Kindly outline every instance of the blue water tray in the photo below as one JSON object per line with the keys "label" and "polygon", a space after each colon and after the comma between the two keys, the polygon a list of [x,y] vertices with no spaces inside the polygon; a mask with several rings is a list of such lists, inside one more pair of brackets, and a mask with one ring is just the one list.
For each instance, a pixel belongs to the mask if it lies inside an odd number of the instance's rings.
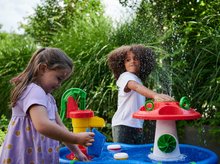
{"label": "blue water tray", "polygon": [[[133,145],[127,144],[115,143],[105,142],[104,147],[99,157],[94,157],[89,163],[90,164],[104,164],[102,163],[109,164],[153,164],[151,163],[158,164],[218,164],[218,158],[216,154],[208,149],[197,146],[190,145],[186,144],[180,144],[180,153],[184,155],[185,155],[185,157],[184,161],[172,161],[167,162],[161,161],[153,161],[147,156],[152,152],[153,144]],[[115,160],[113,156],[116,152],[107,150],[107,146],[113,144],[120,144],[121,146],[121,152],[124,152],[128,154],[129,158],[126,160]],[[70,151],[65,147],[64,147],[60,149],[60,163],[63,164],[67,164],[72,163],[77,164],[88,163],[88,162],[77,161],[73,161],[66,159],[66,155],[70,153]]]}

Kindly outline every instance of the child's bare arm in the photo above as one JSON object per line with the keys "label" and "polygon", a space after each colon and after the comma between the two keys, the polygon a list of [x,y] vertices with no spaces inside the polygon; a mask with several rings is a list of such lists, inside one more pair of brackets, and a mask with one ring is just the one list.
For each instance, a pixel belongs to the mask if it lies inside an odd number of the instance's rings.
{"label": "child's bare arm", "polygon": [[143,85],[140,84],[135,81],[131,80],[127,83],[125,91],[128,91],[133,90],[144,96],[148,98],[151,98],[155,100],[156,101],[174,101],[174,99],[168,95],[164,94],[160,94],[153,91],[149,89]]}
{"label": "child's bare arm", "polygon": [[89,161],[85,154],[83,154],[77,145],[70,144],[66,144],[66,145],[68,148],[69,149],[74,153],[78,160],[79,159],[81,161]]}
{"label": "child's bare arm", "polygon": [[85,132],[81,134],[76,134],[71,132],[54,122],[50,120],[49,119],[46,110],[44,106],[36,105],[32,105],[29,110],[30,116],[32,120],[34,126],[37,131],[42,134],[50,138],[61,141],[66,143],[73,144],[79,144],[84,146],[88,146],[92,145],[92,142],[94,142],[94,133],[90,132]]}
{"label": "child's bare arm", "polygon": [[[69,144],[64,142],[64,143],[68,149],[74,153],[78,160],[79,159],[81,161],[88,161],[88,159],[85,154],[82,153],[82,152],[77,145],[73,144]],[[63,123],[58,113],[56,111],[56,122],[62,127],[67,129],[67,128]]]}
{"label": "child's bare arm", "polygon": [[[56,120],[59,125],[64,128],[68,130],[61,120],[58,113],[56,113]],[[83,140],[86,136],[87,136],[88,132],[83,132],[75,134],[78,136],[79,140]],[[89,146],[93,144],[91,143],[86,144],[88,145],[83,145],[85,146]],[[94,133],[91,132],[90,136],[91,135],[93,137],[94,137]],[[84,141],[80,141],[82,142]],[[78,144],[80,144],[79,142]],[[94,139],[93,140],[94,142]]]}

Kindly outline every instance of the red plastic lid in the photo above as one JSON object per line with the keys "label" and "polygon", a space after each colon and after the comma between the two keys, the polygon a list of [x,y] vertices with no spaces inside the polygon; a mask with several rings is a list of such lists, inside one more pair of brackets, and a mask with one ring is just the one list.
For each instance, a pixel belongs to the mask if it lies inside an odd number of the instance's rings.
{"label": "red plastic lid", "polygon": [[69,113],[70,118],[89,118],[94,117],[94,112],[91,110],[76,110],[78,111],[73,111]]}
{"label": "red plastic lid", "polygon": [[201,114],[193,109],[191,108],[188,110],[186,110],[182,108],[179,106],[179,102],[154,102],[154,108],[151,110],[147,110],[148,107],[142,106],[139,111],[134,113],[133,116],[134,118],[146,120],[190,120],[197,119],[201,117]]}

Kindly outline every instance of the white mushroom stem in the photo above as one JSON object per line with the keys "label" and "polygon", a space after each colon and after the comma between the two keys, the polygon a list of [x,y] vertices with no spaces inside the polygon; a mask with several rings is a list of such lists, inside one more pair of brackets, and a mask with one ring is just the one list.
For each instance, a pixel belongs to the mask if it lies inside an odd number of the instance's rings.
{"label": "white mushroom stem", "polygon": [[[158,160],[158,158],[164,160],[175,160],[179,158],[180,156],[179,144],[176,129],[176,124],[175,120],[157,120],[156,125],[156,129],[154,143],[153,154],[149,155],[150,158]],[[158,144],[157,144],[159,137],[165,134],[168,134],[173,136],[176,140],[176,147],[172,152],[168,153],[162,151],[158,148]]]}

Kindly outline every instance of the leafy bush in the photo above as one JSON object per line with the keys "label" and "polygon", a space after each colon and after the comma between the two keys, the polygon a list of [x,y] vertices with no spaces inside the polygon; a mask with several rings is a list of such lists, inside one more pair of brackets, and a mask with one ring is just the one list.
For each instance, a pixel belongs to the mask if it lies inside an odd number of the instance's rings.
{"label": "leafy bush", "polygon": [[6,132],[7,134],[7,129],[9,121],[8,120],[4,115],[1,116],[0,125],[0,146],[1,146],[5,138]]}
{"label": "leafy bush", "polygon": [[4,132],[0,129],[0,147],[4,141],[6,133]]}
{"label": "leafy bush", "polygon": [[11,78],[15,76],[23,70],[27,63],[30,57],[35,50],[37,45],[33,44],[33,39],[30,38],[26,36],[14,34],[8,34],[0,33],[0,77],[1,81],[0,82],[1,94],[0,105],[1,103],[0,111],[0,115],[4,114],[8,117],[10,117],[11,109],[10,110],[8,106],[9,104],[9,100],[11,87],[10,82],[9,82]]}
{"label": "leafy bush", "polygon": [[[65,90],[72,88],[80,88],[84,90],[87,94],[87,99],[86,108],[92,109],[96,115],[103,118],[106,122],[106,126],[103,130],[104,133],[111,130],[109,125],[112,116],[115,109],[113,104],[117,104],[115,103],[115,99],[111,99],[115,93],[112,92],[112,88],[111,83],[113,79],[109,70],[106,63],[106,56],[108,52],[112,50],[112,48],[109,44],[108,36],[110,32],[110,26],[105,18],[94,15],[90,15],[90,16],[84,19],[75,19],[72,25],[70,24],[68,29],[63,29],[58,33],[54,36],[53,40],[56,40],[56,42],[52,41],[52,43],[55,47],[59,47],[65,51],[73,60],[75,65],[74,72],[70,79],[62,85],[62,87],[54,93],[59,106],[61,97]],[[66,121],[66,125],[71,123],[70,120]],[[109,132],[108,133],[109,139],[110,137]]]}

